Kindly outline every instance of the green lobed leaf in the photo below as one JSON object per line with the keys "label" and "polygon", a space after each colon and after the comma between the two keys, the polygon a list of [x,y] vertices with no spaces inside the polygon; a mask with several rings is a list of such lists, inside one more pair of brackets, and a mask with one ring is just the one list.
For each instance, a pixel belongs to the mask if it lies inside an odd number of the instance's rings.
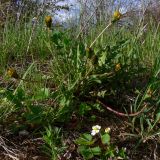
{"label": "green lobed leaf", "polygon": [[98,145],[98,147],[91,148],[92,153],[95,155],[100,155],[101,153],[101,149]]}
{"label": "green lobed leaf", "polygon": [[89,160],[87,159],[92,159],[94,156],[91,150],[91,149],[86,146],[79,146],[78,151],[83,157],[84,159]]}
{"label": "green lobed leaf", "polygon": [[92,140],[92,136],[89,134],[85,134],[87,133],[83,134],[82,135],[82,136],[75,140],[75,143],[79,145],[92,145],[94,142],[94,140]]}
{"label": "green lobed leaf", "polygon": [[105,134],[101,136],[101,140],[103,144],[109,144],[110,142],[110,135],[106,133]]}

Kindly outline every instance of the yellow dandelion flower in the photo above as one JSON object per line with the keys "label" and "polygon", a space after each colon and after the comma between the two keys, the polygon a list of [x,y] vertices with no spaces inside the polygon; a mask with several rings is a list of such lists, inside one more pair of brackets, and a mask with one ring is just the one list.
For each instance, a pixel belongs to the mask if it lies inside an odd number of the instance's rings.
{"label": "yellow dandelion flower", "polygon": [[122,15],[118,10],[116,11],[115,11],[113,15],[113,19],[112,22],[117,22],[115,21],[121,20],[119,19],[123,16]]}
{"label": "yellow dandelion flower", "polygon": [[87,47],[85,51],[86,51],[86,54],[87,58],[91,58],[93,56],[94,52],[92,49],[93,48]]}
{"label": "yellow dandelion flower", "polygon": [[50,16],[46,16],[45,19],[45,21],[47,28],[51,28],[52,24],[52,17]]}
{"label": "yellow dandelion flower", "polygon": [[16,70],[13,68],[9,68],[7,71],[7,75],[11,77],[12,78],[19,79],[19,75],[18,75]]}
{"label": "yellow dandelion flower", "polygon": [[120,70],[121,68],[121,64],[119,62],[117,65],[116,63],[115,70],[116,72]]}
{"label": "yellow dandelion flower", "polygon": [[147,94],[150,98],[153,94],[153,91],[150,87],[147,91]]}
{"label": "yellow dandelion flower", "polygon": [[98,63],[98,56],[97,55],[93,55],[91,59],[93,65],[97,65]]}

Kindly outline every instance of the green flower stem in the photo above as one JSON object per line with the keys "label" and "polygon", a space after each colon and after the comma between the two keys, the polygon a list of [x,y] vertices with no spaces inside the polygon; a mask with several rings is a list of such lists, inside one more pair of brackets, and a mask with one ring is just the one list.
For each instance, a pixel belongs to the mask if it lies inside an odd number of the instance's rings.
{"label": "green flower stem", "polygon": [[91,44],[89,48],[91,48],[98,39],[106,30],[106,29],[110,27],[112,23],[110,22],[102,31],[95,39]]}

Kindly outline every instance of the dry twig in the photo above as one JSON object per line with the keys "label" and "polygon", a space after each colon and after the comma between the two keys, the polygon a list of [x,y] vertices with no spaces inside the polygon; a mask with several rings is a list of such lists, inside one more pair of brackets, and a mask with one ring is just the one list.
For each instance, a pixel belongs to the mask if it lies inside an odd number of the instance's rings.
{"label": "dry twig", "polygon": [[115,114],[119,116],[128,117],[132,117],[137,116],[143,112],[147,106],[147,104],[145,104],[143,108],[139,111],[134,113],[127,114],[120,112],[117,111],[106,105],[99,100],[97,98],[97,102],[100,104],[108,110]]}

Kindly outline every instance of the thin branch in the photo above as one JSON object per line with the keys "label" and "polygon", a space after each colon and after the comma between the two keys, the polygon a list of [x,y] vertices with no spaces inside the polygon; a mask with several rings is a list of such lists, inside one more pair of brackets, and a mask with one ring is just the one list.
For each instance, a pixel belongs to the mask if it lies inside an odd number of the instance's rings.
{"label": "thin branch", "polygon": [[119,116],[128,117],[132,117],[137,116],[142,113],[143,113],[145,109],[147,106],[147,104],[145,104],[143,108],[139,111],[134,113],[127,114],[120,112],[117,111],[106,105],[99,100],[97,98],[97,102],[103,106],[105,108],[115,114]]}

